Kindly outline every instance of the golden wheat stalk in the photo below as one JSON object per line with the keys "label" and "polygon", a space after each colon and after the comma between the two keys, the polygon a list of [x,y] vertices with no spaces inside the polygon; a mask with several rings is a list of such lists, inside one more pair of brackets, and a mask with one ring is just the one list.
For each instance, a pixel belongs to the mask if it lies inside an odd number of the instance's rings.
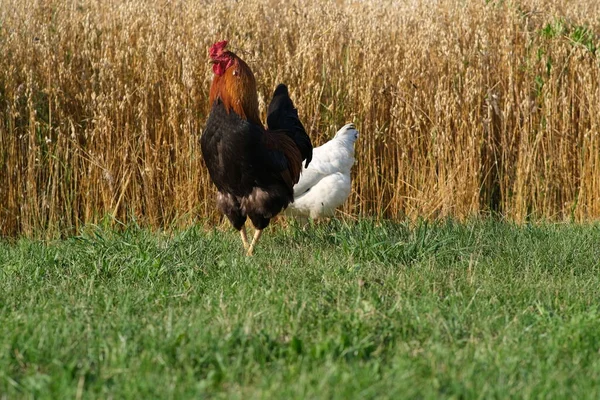
{"label": "golden wheat stalk", "polygon": [[598,44],[600,5],[595,1],[526,0],[519,2],[466,2],[458,0],[395,3],[386,1],[293,2],[252,0],[245,2],[149,1],[35,1],[0,0],[0,198],[0,234],[57,235],[109,216],[124,222],[132,218],[150,226],[190,223],[194,218],[216,218],[213,189],[199,155],[198,142],[209,108],[207,92],[212,75],[206,63],[206,49],[215,40],[228,39],[255,70],[263,105],[278,82],[286,82],[315,145],[323,143],[345,122],[354,121],[360,131],[352,194],[342,211],[347,214],[397,218],[466,217],[494,211],[517,221],[534,218],[587,220],[600,218],[600,86]]}

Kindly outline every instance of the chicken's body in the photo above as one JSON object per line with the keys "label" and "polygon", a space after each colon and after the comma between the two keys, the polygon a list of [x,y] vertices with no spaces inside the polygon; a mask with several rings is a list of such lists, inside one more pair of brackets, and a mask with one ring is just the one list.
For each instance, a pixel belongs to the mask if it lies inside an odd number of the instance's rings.
{"label": "chicken's body", "polygon": [[354,144],[359,134],[353,124],[347,124],[338,131],[333,139],[318,147],[313,150],[313,158],[309,167],[304,168],[299,181],[294,187],[294,202],[286,211],[286,215],[301,216],[313,218],[332,216],[336,208],[343,204],[349,196],[351,189],[351,169],[354,163]]}
{"label": "chicken's body", "polygon": [[[241,233],[244,245],[250,256],[263,229],[267,227],[271,219],[293,202],[293,185],[298,182],[303,160],[311,161],[312,147],[291,100],[285,85],[279,85],[275,91],[272,103],[275,114],[282,116],[280,124],[276,126],[276,130],[265,130],[258,118],[258,105],[255,81],[252,72],[246,64],[234,54],[223,49],[227,42],[220,42],[211,47],[211,57],[215,62],[215,76],[211,87],[210,98],[212,106],[201,140],[201,150],[212,181],[218,189],[217,204],[219,209]],[[248,246],[244,226],[248,217],[257,230],[253,242]]]}

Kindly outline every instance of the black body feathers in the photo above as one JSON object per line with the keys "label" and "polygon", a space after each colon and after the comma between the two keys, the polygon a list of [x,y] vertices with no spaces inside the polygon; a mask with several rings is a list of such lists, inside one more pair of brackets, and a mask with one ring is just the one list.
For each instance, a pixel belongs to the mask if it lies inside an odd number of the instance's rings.
{"label": "black body feathers", "polygon": [[241,230],[248,216],[257,229],[264,229],[272,218],[293,202],[293,186],[298,180],[302,161],[312,158],[312,146],[284,85],[279,85],[269,106],[269,127],[277,131],[267,131],[261,126],[244,119],[232,111],[228,112],[218,97],[214,102],[201,139],[201,150],[212,181],[219,191],[217,201],[220,211],[226,215],[236,229]]}

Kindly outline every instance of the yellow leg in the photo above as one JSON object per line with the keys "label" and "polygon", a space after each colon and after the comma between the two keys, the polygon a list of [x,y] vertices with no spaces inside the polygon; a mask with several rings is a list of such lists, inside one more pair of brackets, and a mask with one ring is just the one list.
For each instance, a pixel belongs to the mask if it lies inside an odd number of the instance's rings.
{"label": "yellow leg", "polygon": [[245,250],[248,250],[250,245],[249,245],[247,237],[246,230],[245,226],[243,226],[240,231],[241,239]]}
{"label": "yellow leg", "polygon": [[247,256],[252,256],[253,254],[254,249],[262,233],[262,230],[256,230],[251,244],[250,245],[247,251]]}

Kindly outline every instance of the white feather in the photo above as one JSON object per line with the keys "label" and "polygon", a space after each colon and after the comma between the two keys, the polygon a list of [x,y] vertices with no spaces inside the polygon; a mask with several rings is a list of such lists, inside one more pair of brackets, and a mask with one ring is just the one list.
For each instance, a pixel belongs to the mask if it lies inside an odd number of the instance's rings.
{"label": "white feather", "polygon": [[354,161],[354,144],[359,135],[354,125],[350,123],[340,129],[336,134],[333,139],[313,150],[313,158],[308,168],[303,168],[299,181],[294,187],[294,201],[285,212],[288,215],[307,216],[313,219],[324,216],[332,216],[336,208],[343,204],[349,196],[351,189],[351,179],[350,174]]}

